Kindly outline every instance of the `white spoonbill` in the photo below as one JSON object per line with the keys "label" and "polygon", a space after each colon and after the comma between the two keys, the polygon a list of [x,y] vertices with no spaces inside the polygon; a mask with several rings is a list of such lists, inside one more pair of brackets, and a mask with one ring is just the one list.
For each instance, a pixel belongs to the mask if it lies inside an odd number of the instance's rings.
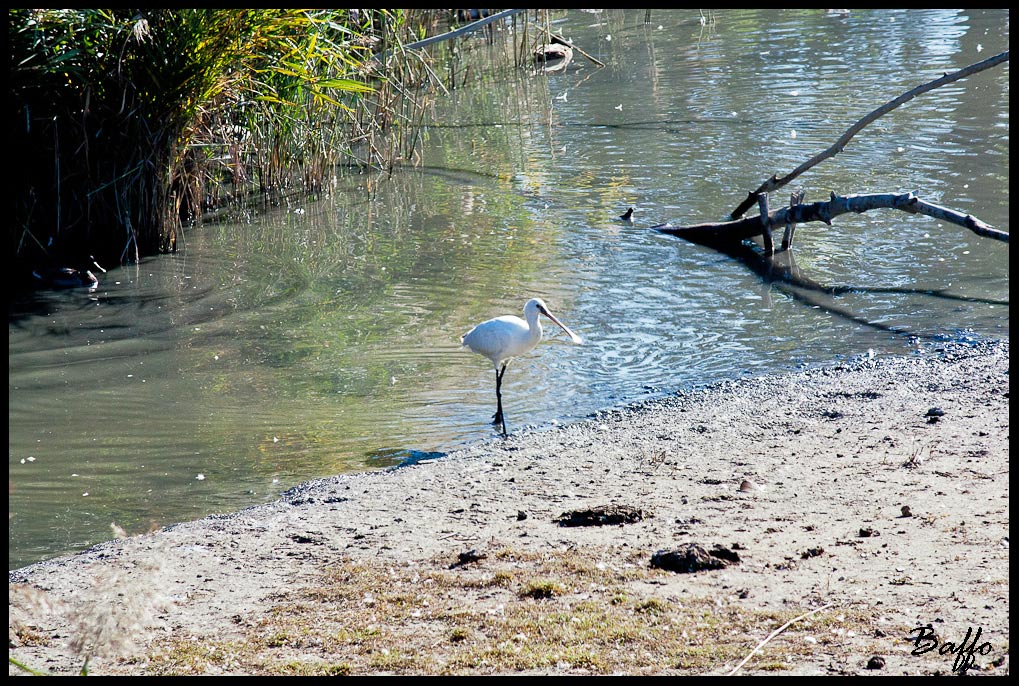
{"label": "white spoonbill", "polygon": [[506,435],[506,428],[502,405],[501,390],[502,379],[510,359],[532,350],[541,340],[543,331],[538,317],[543,314],[566,332],[574,344],[582,344],[583,340],[552,314],[543,300],[539,298],[532,298],[524,305],[524,319],[510,315],[497,317],[479,324],[460,338],[462,346],[489,359],[495,367],[496,377],[497,410],[492,423],[502,427],[502,433]]}

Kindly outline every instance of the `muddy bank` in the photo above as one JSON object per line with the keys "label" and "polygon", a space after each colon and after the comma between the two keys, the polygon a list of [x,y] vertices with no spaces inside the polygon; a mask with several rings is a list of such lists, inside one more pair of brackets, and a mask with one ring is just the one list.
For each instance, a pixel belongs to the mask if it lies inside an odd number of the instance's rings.
{"label": "muddy bank", "polygon": [[[10,654],[33,668],[71,674],[92,642],[92,674],[344,673],[723,674],[731,672],[785,674],[949,674],[966,664],[974,672],[1007,674],[1009,637],[1008,528],[1009,351],[1007,342],[947,347],[924,357],[878,359],[858,365],[732,382],[608,412],[568,426],[481,443],[436,460],[392,470],[313,481],[289,492],[279,501],[97,546],[88,551],[10,572]],[[724,560],[698,571],[651,564],[672,554],[687,562]],[[970,630],[966,656],[919,648],[962,643]],[[754,647],[791,619],[791,624],[745,662]]]}

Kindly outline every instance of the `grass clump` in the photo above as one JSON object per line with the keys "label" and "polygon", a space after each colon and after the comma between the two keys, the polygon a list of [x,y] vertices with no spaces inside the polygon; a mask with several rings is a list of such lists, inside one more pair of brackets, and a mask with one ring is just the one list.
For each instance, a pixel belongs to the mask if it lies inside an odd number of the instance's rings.
{"label": "grass clump", "polygon": [[539,600],[544,599],[550,599],[564,594],[564,589],[561,584],[552,580],[541,579],[528,582],[519,592],[520,597],[525,598],[531,598]]}

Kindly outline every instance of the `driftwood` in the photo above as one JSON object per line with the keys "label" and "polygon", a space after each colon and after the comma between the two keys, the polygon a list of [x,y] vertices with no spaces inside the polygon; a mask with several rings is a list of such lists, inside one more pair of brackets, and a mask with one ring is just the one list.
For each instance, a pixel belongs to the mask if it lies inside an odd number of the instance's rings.
{"label": "driftwood", "polygon": [[[978,235],[1009,243],[1009,233],[992,227],[973,216],[922,200],[913,192],[838,196],[833,192],[827,201],[805,204],[802,189],[792,193],[787,207],[771,211],[768,193],[779,188],[817,164],[841,151],[852,137],[875,119],[922,93],[1007,61],[1008,51],[998,55],[913,89],[864,117],[843,134],[835,144],[781,179],[774,176],[753,193],[731,214],[731,221],[681,226],[665,223],[651,227],[659,232],[679,236],[692,242],[704,244],[743,263],[770,285],[775,286],[801,302],[861,325],[894,333],[904,333],[908,330],[878,321],[871,321],[838,304],[834,296],[850,292],[914,294],[943,299],[1008,305],[984,299],[957,295],[940,290],[841,285],[822,285],[804,275],[796,265],[792,248],[796,228],[799,223],[820,221],[830,225],[836,216],[849,212],[860,213],[876,209],[891,209],[930,216],[967,228]],[[780,249],[776,251],[773,229],[784,228]],[[759,208],[759,216],[743,219],[743,215],[755,202]],[[747,239],[762,236],[764,251]]]}
{"label": "driftwood", "polygon": [[[773,176],[747,197],[730,215],[731,221],[683,226],[675,226],[669,223],[651,227],[663,233],[680,236],[693,242],[717,246],[735,243],[761,235],[766,256],[775,253],[773,227],[785,226],[780,251],[788,251],[792,246],[796,225],[805,222],[821,221],[829,225],[834,217],[849,212],[860,213],[876,209],[892,209],[929,216],[967,228],[978,235],[1009,243],[1009,233],[994,228],[973,216],[922,200],[913,193],[896,194],[836,195],[833,191],[828,201],[804,204],[802,190],[791,194],[789,207],[773,211],[769,210],[768,193],[780,188],[822,161],[838,154],[859,131],[881,116],[921,94],[1008,61],[1010,55],[1007,51],[910,90],[875,110],[854,124],[828,149],[812,158],[784,177]],[[755,202],[759,208],[759,216],[746,218],[744,214]]]}
{"label": "driftwood", "polygon": [[1009,52],[1007,51],[941,77],[935,80],[919,86],[886,103],[851,126],[831,147],[807,161],[792,172],[780,178],[774,175],[749,195],[730,215],[730,219],[739,219],[756,203],[759,196],[779,189],[824,160],[833,157],[844,149],[850,140],[862,129],[880,117],[921,94],[1003,63],[1009,59]]}
{"label": "driftwood", "polygon": [[663,233],[680,236],[693,242],[711,244],[739,241],[757,236],[764,236],[765,253],[773,253],[771,227],[785,226],[782,249],[791,248],[795,224],[818,221],[830,225],[833,217],[850,212],[861,213],[876,209],[893,209],[934,217],[966,228],[981,236],[1009,243],[1009,233],[993,228],[971,215],[965,214],[921,200],[914,193],[896,194],[871,194],[839,196],[833,193],[828,201],[802,204],[802,193],[788,207],[768,212],[765,195],[759,200],[762,210],[761,215],[733,221],[682,226],[674,226],[668,223],[651,227]]}

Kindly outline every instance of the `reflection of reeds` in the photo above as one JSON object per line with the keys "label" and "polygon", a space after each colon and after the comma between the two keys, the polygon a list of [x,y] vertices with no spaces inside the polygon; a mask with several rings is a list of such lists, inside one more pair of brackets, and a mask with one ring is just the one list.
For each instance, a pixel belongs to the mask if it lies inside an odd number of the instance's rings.
{"label": "reflection of reeds", "polygon": [[[136,640],[153,621],[166,603],[160,580],[162,554],[154,549],[149,557],[127,569],[115,569],[105,566],[88,589],[78,598],[56,598],[42,590],[27,584],[13,584],[9,586],[9,645],[13,647],[44,640],[33,628],[42,618],[56,614],[66,621],[68,646],[83,661],[81,674],[87,674],[90,661],[96,657],[122,657],[130,654],[138,648]],[[35,667],[10,654],[9,663],[29,673],[39,674]]]}

